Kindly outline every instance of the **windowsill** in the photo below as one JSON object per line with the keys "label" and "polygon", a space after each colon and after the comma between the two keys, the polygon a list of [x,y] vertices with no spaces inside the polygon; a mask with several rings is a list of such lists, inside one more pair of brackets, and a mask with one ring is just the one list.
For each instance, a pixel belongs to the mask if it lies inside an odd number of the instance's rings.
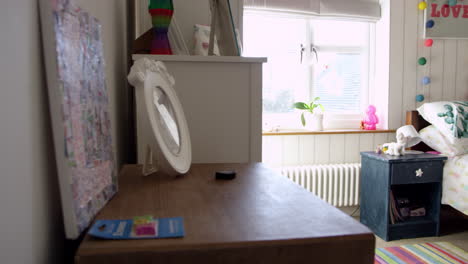
{"label": "windowsill", "polygon": [[339,134],[358,134],[381,133],[393,133],[397,131],[395,130],[388,130],[382,129],[372,130],[350,129],[338,129],[319,131],[311,131],[302,129],[298,129],[292,130],[293,129],[289,130],[282,130],[267,132],[263,131],[262,134],[264,136],[272,136],[295,135],[316,135]]}

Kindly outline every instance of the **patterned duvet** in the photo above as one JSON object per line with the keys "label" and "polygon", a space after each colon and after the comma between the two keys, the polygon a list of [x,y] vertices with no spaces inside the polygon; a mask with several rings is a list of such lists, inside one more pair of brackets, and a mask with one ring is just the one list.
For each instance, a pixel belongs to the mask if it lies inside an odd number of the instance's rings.
{"label": "patterned duvet", "polygon": [[442,199],[442,203],[449,205],[462,212],[466,215],[468,215],[468,154],[466,154],[450,158],[449,158],[444,167],[443,184]]}

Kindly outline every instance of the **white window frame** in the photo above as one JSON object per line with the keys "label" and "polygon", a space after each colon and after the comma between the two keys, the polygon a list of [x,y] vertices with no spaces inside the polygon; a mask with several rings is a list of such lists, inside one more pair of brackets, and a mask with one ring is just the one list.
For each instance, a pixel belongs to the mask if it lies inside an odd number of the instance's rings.
{"label": "white window frame", "polygon": [[[312,44],[316,48],[320,60],[320,52],[335,51],[338,53],[355,52],[363,52],[368,57],[365,58],[366,64],[364,67],[367,72],[367,79],[363,80],[363,84],[361,87],[361,96],[360,113],[354,113],[350,114],[342,113],[325,113],[326,118],[325,129],[331,130],[334,129],[358,129],[366,107],[375,101],[371,89],[373,89],[375,82],[375,68],[376,64],[375,60],[376,56],[376,27],[375,23],[368,22],[367,47],[359,46],[324,46],[314,45],[313,31],[314,18],[304,15],[279,12],[272,12],[245,10],[245,14],[258,14],[278,17],[304,19],[308,20],[307,23],[306,41],[305,45],[306,49],[303,61],[306,63],[311,61],[313,56],[311,51]],[[297,114],[297,126],[293,127],[281,124],[270,124],[264,129],[269,130],[279,130],[302,129],[299,119],[300,113]],[[309,101],[314,97],[314,89],[312,81],[314,76],[314,65],[311,64],[308,71],[310,78],[307,78],[307,87],[309,87]],[[263,113],[262,116],[278,119],[289,119],[297,113],[290,113],[267,114]],[[340,18],[333,18],[334,22]],[[264,121],[268,122],[268,118]]]}
{"label": "white window frame", "polygon": [[[327,122],[325,126],[328,129],[345,129],[360,128],[360,123],[364,111],[368,105],[374,103],[374,98],[371,98],[371,90],[375,83],[375,49],[376,51],[375,42],[375,30],[376,26],[375,23],[368,23],[367,45],[366,47],[360,46],[322,46],[314,44],[315,40],[314,41],[313,27],[314,19],[310,19],[308,25],[309,25],[307,39],[309,47],[314,46],[317,50],[320,59],[320,52],[352,53],[357,52],[362,52],[366,55],[364,69],[367,73],[367,81],[365,78],[360,93],[361,97],[360,108],[360,112],[351,114],[343,113],[335,113],[325,112]],[[309,93],[311,98],[315,97],[313,83],[309,82],[308,86],[310,90]],[[314,77],[315,68],[313,64],[309,68],[310,75]],[[308,60],[312,59],[311,47],[307,51]],[[331,19],[335,21],[340,19]],[[308,79],[312,80],[315,78],[310,78]]]}

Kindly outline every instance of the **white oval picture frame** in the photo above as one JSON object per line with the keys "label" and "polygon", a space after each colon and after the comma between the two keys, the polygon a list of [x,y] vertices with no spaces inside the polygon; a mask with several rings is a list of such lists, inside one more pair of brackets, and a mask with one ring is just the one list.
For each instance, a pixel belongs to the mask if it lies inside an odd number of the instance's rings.
{"label": "white oval picture frame", "polygon": [[[183,109],[174,87],[175,82],[173,77],[168,72],[163,62],[158,61],[154,61],[147,58],[141,58],[135,62],[128,77],[129,81],[135,88],[137,93],[143,92],[144,96],[144,109],[138,118],[142,118],[147,123],[146,130],[152,130],[143,132],[145,145],[147,147],[145,161],[143,165],[143,174],[146,176],[158,172],[173,176],[184,174],[190,169],[192,158],[191,140],[187,123]],[[155,94],[159,94],[163,97],[167,107],[163,105],[158,106],[156,101],[157,97]],[[174,144],[167,144],[173,141],[178,145],[177,151],[174,148]]]}

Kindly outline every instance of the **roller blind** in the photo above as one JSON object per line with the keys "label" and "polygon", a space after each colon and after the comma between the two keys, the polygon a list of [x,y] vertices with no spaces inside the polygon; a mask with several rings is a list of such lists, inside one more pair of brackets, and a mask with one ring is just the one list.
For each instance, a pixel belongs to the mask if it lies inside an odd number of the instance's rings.
{"label": "roller blind", "polygon": [[244,6],[246,9],[270,11],[278,11],[295,13],[308,15],[328,17],[335,17],[371,21],[376,21],[380,19],[381,15],[380,5],[378,0],[244,0]]}

